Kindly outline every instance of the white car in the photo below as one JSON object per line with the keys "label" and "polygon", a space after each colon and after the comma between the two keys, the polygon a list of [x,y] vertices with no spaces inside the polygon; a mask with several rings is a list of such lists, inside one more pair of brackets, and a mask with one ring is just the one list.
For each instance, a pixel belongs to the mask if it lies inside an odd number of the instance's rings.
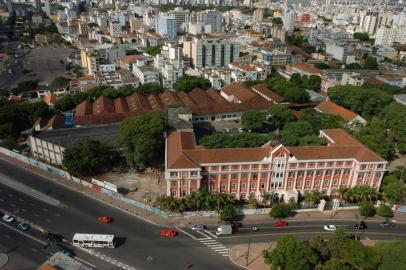
{"label": "white car", "polygon": [[336,230],[336,226],[334,225],[326,225],[323,227],[325,231],[335,231]]}
{"label": "white car", "polygon": [[10,223],[14,221],[15,219],[13,216],[9,215],[8,216],[7,214],[3,216],[2,219],[7,222]]}
{"label": "white car", "polygon": [[197,224],[193,226],[192,229],[193,230],[197,231],[201,231],[205,229],[205,225],[201,224]]}

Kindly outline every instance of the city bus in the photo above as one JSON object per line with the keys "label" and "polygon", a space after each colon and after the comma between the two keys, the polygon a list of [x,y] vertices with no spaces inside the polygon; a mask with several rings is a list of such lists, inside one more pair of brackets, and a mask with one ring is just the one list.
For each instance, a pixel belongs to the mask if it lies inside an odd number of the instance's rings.
{"label": "city bus", "polygon": [[113,235],[95,234],[91,234],[75,233],[72,240],[73,246],[85,247],[85,248],[89,247],[104,248],[115,248],[116,241],[115,240],[115,236]]}

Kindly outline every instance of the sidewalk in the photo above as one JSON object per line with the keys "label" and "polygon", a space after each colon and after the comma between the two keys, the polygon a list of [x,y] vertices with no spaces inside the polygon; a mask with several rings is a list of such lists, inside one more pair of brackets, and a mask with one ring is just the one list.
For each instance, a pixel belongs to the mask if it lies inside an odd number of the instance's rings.
{"label": "sidewalk", "polygon": [[245,244],[241,244],[233,246],[230,250],[229,257],[232,262],[237,265],[245,269],[258,270],[269,270],[270,266],[265,263],[263,257],[263,251],[272,249],[276,246],[276,242],[272,242],[270,243],[265,243]]}
{"label": "sidewalk", "polygon": [[[0,158],[13,163],[27,170],[45,177],[57,183],[65,186],[69,188],[85,194],[93,198],[111,205],[112,206],[128,212],[147,222],[162,226],[188,226],[199,223],[207,225],[216,225],[222,222],[220,220],[218,216],[206,217],[199,216],[193,217],[173,217],[165,218],[124,202],[120,200],[103,193],[100,193],[90,188],[82,186],[80,184],[62,177],[59,177],[44,170],[35,167],[31,167],[27,164],[16,159],[10,159],[10,157],[0,153]],[[310,212],[298,213],[293,217],[286,219],[289,220],[318,220],[355,219],[358,214],[358,210],[344,210],[337,212],[333,217],[330,213],[314,212]],[[243,224],[258,223],[271,222],[274,220],[270,216],[265,214],[266,215],[252,215],[241,217]],[[395,212],[393,219],[402,222],[406,222],[406,213]],[[369,220],[384,220],[386,219],[376,215],[375,217],[369,218]]]}

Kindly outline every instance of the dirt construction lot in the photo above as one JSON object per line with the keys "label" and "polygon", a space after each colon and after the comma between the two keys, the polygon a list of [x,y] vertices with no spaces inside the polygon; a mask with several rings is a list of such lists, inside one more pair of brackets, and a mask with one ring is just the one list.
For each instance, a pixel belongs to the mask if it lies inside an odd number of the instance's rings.
{"label": "dirt construction lot", "polygon": [[36,47],[26,56],[25,61],[25,68],[30,70],[37,75],[29,78],[32,79],[37,79],[43,82],[50,84],[55,77],[60,76],[65,76],[65,64],[61,64],[60,61],[63,60],[66,64],[66,59],[68,55],[72,52],[72,49],[63,46],[59,47],[54,47],[50,45],[46,47]]}
{"label": "dirt construction lot", "polygon": [[150,204],[154,202],[156,197],[160,195],[166,194],[166,184],[163,173],[158,171],[152,172],[153,171],[148,171],[144,173],[131,172],[123,173],[115,173],[111,172],[93,177],[98,180],[107,181],[112,183],[118,186],[120,192],[125,195],[136,200]]}

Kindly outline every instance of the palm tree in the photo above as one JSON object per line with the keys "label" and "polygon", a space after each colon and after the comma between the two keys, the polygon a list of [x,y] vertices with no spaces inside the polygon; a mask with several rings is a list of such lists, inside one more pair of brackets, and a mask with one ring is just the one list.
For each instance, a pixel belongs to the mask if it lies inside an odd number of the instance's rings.
{"label": "palm tree", "polygon": [[348,188],[346,187],[340,187],[338,191],[339,196],[340,200],[346,200],[344,201],[348,200],[348,192],[347,194]]}
{"label": "palm tree", "polygon": [[269,204],[272,196],[269,192],[264,192],[261,194],[262,200],[262,204],[264,205]]}
{"label": "palm tree", "polygon": [[248,202],[251,207],[257,209],[259,205],[257,200],[255,196],[256,195],[250,194],[249,195]]}
{"label": "palm tree", "polygon": [[306,203],[307,201],[307,207],[309,207],[311,202],[313,201],[313,193],[308,191],[305,191],[303,195],[303,199]]}
{"label": "palm tree", "polygon": [[318,203],[321,199],[322,198],[322,194],[321,192],[317,190],[313,190],[312,193],[313,201],[314,203]]}

